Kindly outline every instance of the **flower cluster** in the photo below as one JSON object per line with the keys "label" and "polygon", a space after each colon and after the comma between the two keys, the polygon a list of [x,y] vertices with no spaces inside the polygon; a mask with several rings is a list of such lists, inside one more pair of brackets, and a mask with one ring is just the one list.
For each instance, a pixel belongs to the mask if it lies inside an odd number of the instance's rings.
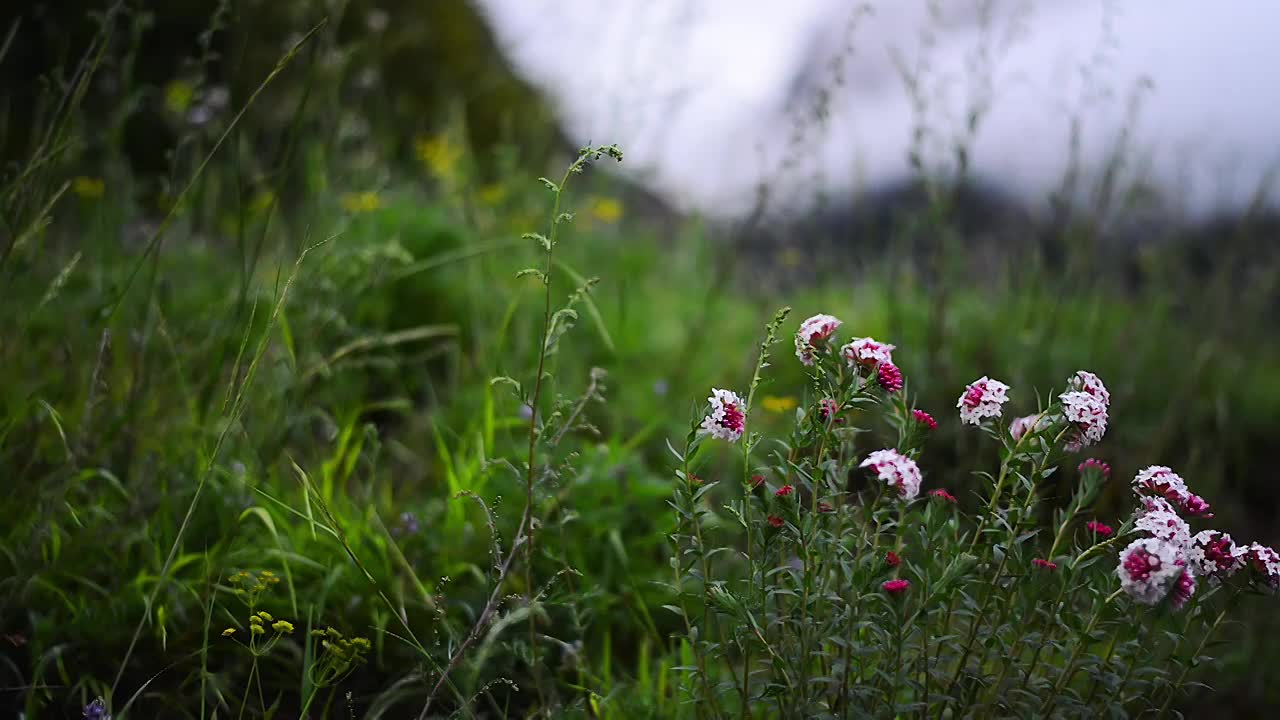
{"label": "flower cluster", "polygon": [[1082,447],[1100,442],[1105,433],[1108,419],[1108,408],[1100,399],[1086,392],[1067,392],[1058,396],[1062,404],[1065,418],[1075,426],[1078,434],[1073,436],[1072,442],[1079,443]]}
{"label": "flower cluster", "polygon": [[1161,498],[1171,503],[1181,511],[1193,517],[1212,517],[1209,504],[1200,497],[1191,492],[1182,478],[1168,467],[1162,466],[1150,466],[1139,472],[1135,477],[1133,483],[1134,492],[1141,496]]}
{"label": "flower cluster", "polygon": [[1009,432],[1012,439],[1016,442],[1020,440],[1028,432],[1040,432],[1048,428],[1051,424],[1049,418],[1041,414],[1039,415],[1029,415],[1016,418],[1009,424]]}
{"label": "flower cluster", "polygon": [[985,376],[968,385],[957,403],[963,423],[977,425],[985,418],[999,418],[1002,413],[1002,405],[1008,401],[1009,385]]}
{"label": "flower cluster", "polygon": [[743,400],[733,391],[715,388],[708,399],[710,410],[701,423],[701,429],[713,437],[730,442],[735,442],[740,439],[745,429],[745,413]]}
{"label": "flower cluster", "polygon": [[1183,547],[1189,543],[1191,536],[1190,527],[1168,502],[1161,498],[1144,498],[1144,510],[1139,516],[1135,523],[1135,528],[1161,540]]}
{"label": "flower cluster", "polygon": [[1105,406],[1109,408],[1111,400],[1110,393],[1097,375],[1083,370],[1075,373],[1067,382],[1072,391],[1083,392],[1095,397]]}
{"label": "flower cluster", "polygon": [[831,398],[823,398],[819,403],[819,416],[823,422],[829,422],[833,421],[839,424],[840,420],[837,416],[840,410],[840,406],[838,402]]}
{"label": "flower cluster", "polygon": [[1262,581],[1272,589],[1280,588],[1280,555],[1273,549],[1255,542],[1250,544],[1241,555],[1242,559],[1248,564]]}
{"label": "flower cluster", "polygon": [[310,634],[319,644],[318,658],[310,669],[309,677],[314,685],[321,688],[331,686],[345,677],[355,668],[364,663],[372,647],[370,641],[363,637],[346,637],[339,631],[331,627],[321,629],[313,629]]}
{"label": "flower cluster", "polygon": [[1068,381],[1068,391],[1059,395],[1065,420],[1073,427],[1073,431],[1066,441],[1068,450],[1074,452],[1084,447],[1100,442],[1106,431],[1110,404],[1110,393],[1097,375],[1083,370],[1075,373]]}
{"label": "flower cluster", "polygon": [[1105,524],[1098,521],[1088,521],[1086,524],[1086,529],[1090,532],[1104,538],[1110,537],[1114,532],[1113,528]]}
{"label": "flower cluster", "polygon": [[1230,535],[1214,530],[1206,530],[1198,533],[1192,538],[1188,552],[1194,572],[1199,576],[1220,579],[1227,578],[1242,567],[1241,552],[1235,545]]}
{"label": "flower cluster", "polygon": [[1109,479],[1111,474],[1111,469],[1108,463],[1100,461],[1095,458],[1088,458],[1077,466],[1078,472],[1082,474],[1090,471],[1099,473],[1103,480]]}
{"label": "flower cluster", "polygon": [[857,366],[872,368],[884,364],[892,364],[892,352],[897,346],[879,342],[869,337],[855,339],[840,348],[840,352],[850,367]]}
{"label": "flower cluster", "polygon": [[905,500],[912,500],[918,495],[922,480],[920,470],[915,461],[893,449],[883,449],[871,453],[858,467],[872,468],[879,478],[898,491],[900,497]]}
{"label": "flower cluster", "polygon": [[910,582],[905,579],[894,579],[883,582],[882,588],[891,595],[898,595],[906,591],[910,586]]}
{"label": "flower cluster", "polygon": [[954,505],[958,502],[956,498],[945,489],[936,489],[928,491],[929,497],[934,497]]}
{"label": "flower cluster", "polygon": [[1237,546],[1230,535],[1217,530],[1205,530],[1193,535],[1183,516],[1208,518],[1208,503],[1190,490],[1184,480],[1167,466],[1151,466],[1138,472],[1133,481],[1133,490],[1143,506],[1133,526],[1150,536],[1133,541],[1120,555],[1121,562],[1117,570],[1123,589],[1138,602],[1153,605],[1166,599],[1174,610],[1184,606],[1196,592],[1196,578],[1206,578],[1213,582],[1221,582],[1247,566],[1254,569],[1258,578],[1272,588],[1280,587],[1280,556],[1271,548],[1255,543],[1248,546]]}
{"label": "flower cluster", "polygon": [[920,425],[930,431],[937,429],[938,425],[937,421],[927,412],[917,409],[913,409],[912,414],[915,421]]}
{"label": "flower cluster", "polygon": [[1175,610],[1180,610],[1190,599],[1195,593],[1197,585],[1194,577],[1190,570],[1184,568],[1175,581],[1169,595],[1169,600],[1171,607]]}
{"label": "flower cluster", "polygon": [[833,316],[825,314],[820,314],[809,318],[802,323],[795,337],[795,353],[801,363],[807,366],[814,366],[818,347],[829,339],[841,325],[841,321]]}
{"label": "flower cluster", "polygon": [[1134,541],[1121,552],[1117,572],[1123,590],[1136,601],[1148,605],[1155,605],[1165,598],[1171,586],[1183,573],[1186,561],[1179,547],[1174,544],[1155,538],[1141,538]]}
{"label": "flower cluster", "polygon": [[889,362],[882,362],[877,369],[877,379],[880,386],[888,393],[894,393],[900,391],[904,385],[903,375],[898,367]]}

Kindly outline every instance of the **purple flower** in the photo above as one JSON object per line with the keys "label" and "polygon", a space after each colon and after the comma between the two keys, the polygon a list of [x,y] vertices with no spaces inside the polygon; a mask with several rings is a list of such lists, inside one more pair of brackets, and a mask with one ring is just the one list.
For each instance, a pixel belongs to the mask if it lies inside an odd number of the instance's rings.
{"label": "purple flower", "polygon": [[110,716],[108,712],[105,702],[102,698],[97,698],[84,707],[83,714],[84,720],[110,720]]}

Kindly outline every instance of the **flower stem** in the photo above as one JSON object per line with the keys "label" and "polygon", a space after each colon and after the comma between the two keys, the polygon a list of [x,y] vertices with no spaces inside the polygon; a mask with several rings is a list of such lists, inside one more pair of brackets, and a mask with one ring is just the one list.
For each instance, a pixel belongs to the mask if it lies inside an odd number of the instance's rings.
{"label": "flower stem", "polygon": [[1209,629],[1205,633],[1196,649],[1183,668],[1177,680],[1173,683],[1157,717],[1162,718],[1166,715],[1179,689],[1183,684],[1196,660],[1203,651],[1208,642],[1224,619],[1227,612],[1227,606],[1224,606]]}

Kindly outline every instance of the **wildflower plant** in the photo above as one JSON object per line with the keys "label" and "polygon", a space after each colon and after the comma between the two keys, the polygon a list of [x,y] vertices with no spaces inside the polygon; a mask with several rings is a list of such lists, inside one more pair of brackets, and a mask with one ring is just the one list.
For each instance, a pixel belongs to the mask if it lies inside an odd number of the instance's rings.
{"label": "wildflower plant", "polygon": [[[1084,370],[1069,377],[1062,391],[1037,399],[994,378],[980,377],[961,391],[952,420],[986,435],[996,457],[977,497],[962,502],[944,488],[929,487],[929,468],[919,465],[920,450],[940,421],[912,404],[905,371],[892,363],[893,345],[863,337],[839,344],[840,319],[823,313],[801,323],[795,338],[796,357],[809,375],[790,436],[767,440],[753,430],[752,405],[788,313],[784,308],[768,325],[745,397],[717,388],[694,416],[682,447],[670,446],[675,459],[673,587],[688,655],[683,692],[700,716],[774,717],[955,716],[1090,716],[1169,708],[1239,592],[1274,589],[1280,581],[1280,556],[1264,546],[1237,546],[1224,531],[1193,531],[1190,522],[1208,519],[1208,506],[1170,468],[1150,467],[1134,478],[1134,514],[1115,528],[1094,518],[1091,507],[1110,481],[1110,466],[1097,460],[1072,461],[1071,454],[1105,439],[1112,397],[1100,378]],[[740,476],[719,475],[709,459],[721,443],[740,456]],[[1075,468],[1070,497],[1054,497],[1062,466]],[[1034,412],[1016,417],[1006,409],[1033,402]]]}
{"label": "wildflower plant", "polygon": [[[467,707],[474,699],[463,696],[454,682],[454,674],[470,657],[473,647],[495,629],[520,624],[525,630],[509,643],[513,653],[522,660],[540,712],[563,704],[544,664],[544,647],[549,641],[563,649],[574,645],[549,635],[545,628],[554,609],[549,594],[560,578],[577,573],[564,562],[549,578],[535,576],[543,518],[536,513],[547,489],[573,470],[570,460],[555,457],[562,441],[572,433],[596,433],[584,414],[589,404],[604,402],[604,370],[591,369],[585,390],[576,398],[552,397],[553,372],[549,361],[558,350],[561,338],[577,323],[579,306],[590,303],[589,293],[597,280],[566,273],[578,283],[558,309],[552,292],[555,252],[565,228],[574,221],[574,213],[563,209],[566,186],[592,163],[605,158],[622,161],[622,151],[613,145],[583,147],[558,182],[544,177],[539,180],[553,197],[547,233],[527,232],[522,238],[535,244],[543,264],[520,271],[516,276],[536,279],[542,296],[541,331],[531,377],[524,381],[508,376],[493,377],[491,384],[508,386],[527,413],[527,454],[520,465],[505,460],[494,464],[508,470],[522,486],[523,502],[516,529],[507,548],[500,547],[493,510],[481,500],[492,541],[488,594],[469,629],[450,650],[448,660],[434,670],[430,688],[419,717],[429,717],[448,688],[456,705]],[[728,440],[741,416],[732,393],[712,396],[722,404],[716,425]],[[580,621],[573,606],[564,612],[577,625]],[[476,670],[487,654],[487,645],[483,644]],[[521,595],[512,595],[510,585],[519,583]],[[515,686],[509,679],[500,677],[490,683],[504,682]],[[486,695],[487,684],[476,696]],[[539,548],[544,554],[550,545]]]}
{"label": "wildflower plant", "polygon": [[227,577],[227,584],[233,588],[236,598],[241,601],[247,610],[246,624],[226,627],[221,633],[222,637],[241,646],[251,657],[250,670],[240,708],[241,716],[249,701],[251,691],[256,687],[260,710],[265,713],[267,708],[260,669],[260,661],[270,654],[272,650],[295,631],[293,623],[284,619],[277,619],[269,612],[258,609],[260,601],[281,581],[273,571],[267,570],[256,571],[241,570]]}

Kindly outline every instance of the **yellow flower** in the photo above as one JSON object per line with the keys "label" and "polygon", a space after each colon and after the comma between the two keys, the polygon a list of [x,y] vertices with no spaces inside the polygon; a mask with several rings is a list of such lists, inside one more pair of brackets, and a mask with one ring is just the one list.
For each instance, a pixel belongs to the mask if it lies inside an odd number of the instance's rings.
{"label": "yellow flower", "polygon": [[264,578],[270,578],[275,576],[274,572],[267,570],[262,570],[260,576]]}
{"label": "yellow flower", "polygon": [[250,202],[248,210],[250,215],[259,215],[270,209],[276,201],[276,196],[272,190],[267,189],[257,192]]}
{"label": "yellow flower", "polygon": [[101,178],[81,176],[76,176],[72,182],[72,191],[78,196],[84,199],[98,199],[104,196],[105,190],[105,183]]}
{"label": "yellow flower", "polygon": [[588,212],[592,218],[601,222],[611,224],[617,222],[621,217],[623,213],[623,207],[620,201],[613,198],[597,197],[593,197],[590,201]]}
{"label": "yellow flower", "polygon": [[478,191],[478,199],[483,205],[490,206],[495,206],[501,203],[506,197],[506,187],[500,183],[492,183],[482,186]]}
{"label": "yellow flower", "polygon": [[441,179],[452,179],[456,173],[458,162],[462,155],[461,149],[451,143],[447,136],[441,134],[431,137],[420,137],[416,139],[414,145],[415,153],[424,166],[437,177]]}
{"label": "yellow flower", "polygon": [[278,633],[291,633],[294,631],[294,627],[289,621],[281,620],[272,624],[272,629]]}
{"label": "yellow flower", "polygon": [[348,211],[354,213],[370,212],[378,210],[381,206],[381,201],[377,193],[368,191],[359,193],[348,193],[343,195],[341,201],[344,208]]}
{"label": "yellow flower", "polygon": [[273,622],[273,617],[269,613],[265,611],[260,611],[258,614],[262,620],[269,622]]}
{"label": "yellow flower", "polygon": [[236,632],[236,628],[226,628],[222,633],[222,637],[228,637],[232,636]]}
{"label": "yellow flower", "polygon": [[260,625],[250,625],[250,630],[253,635],[261,635],[265,633],[265,629]]}
{"label": "yellow flower", "polygon": [[762,407],[767,411],[774,413],[784,413],[795,409],[798,404],[796,398],[789,396],[777,396],[767,395],[761,401]]}
{"label": "yellow flower", "polygon": [[263,622],[262,618],[257,615],[251,615],[249,618],[249,622],[251,626],[261,626],[262,622]]}
{"label": "yellow flower", "polygon": [[189,84],[180,80],[176,80],[169,83],[165,89],[165,107],[174,114],[182,114],[189,108],[194,95],[194,88]]}

